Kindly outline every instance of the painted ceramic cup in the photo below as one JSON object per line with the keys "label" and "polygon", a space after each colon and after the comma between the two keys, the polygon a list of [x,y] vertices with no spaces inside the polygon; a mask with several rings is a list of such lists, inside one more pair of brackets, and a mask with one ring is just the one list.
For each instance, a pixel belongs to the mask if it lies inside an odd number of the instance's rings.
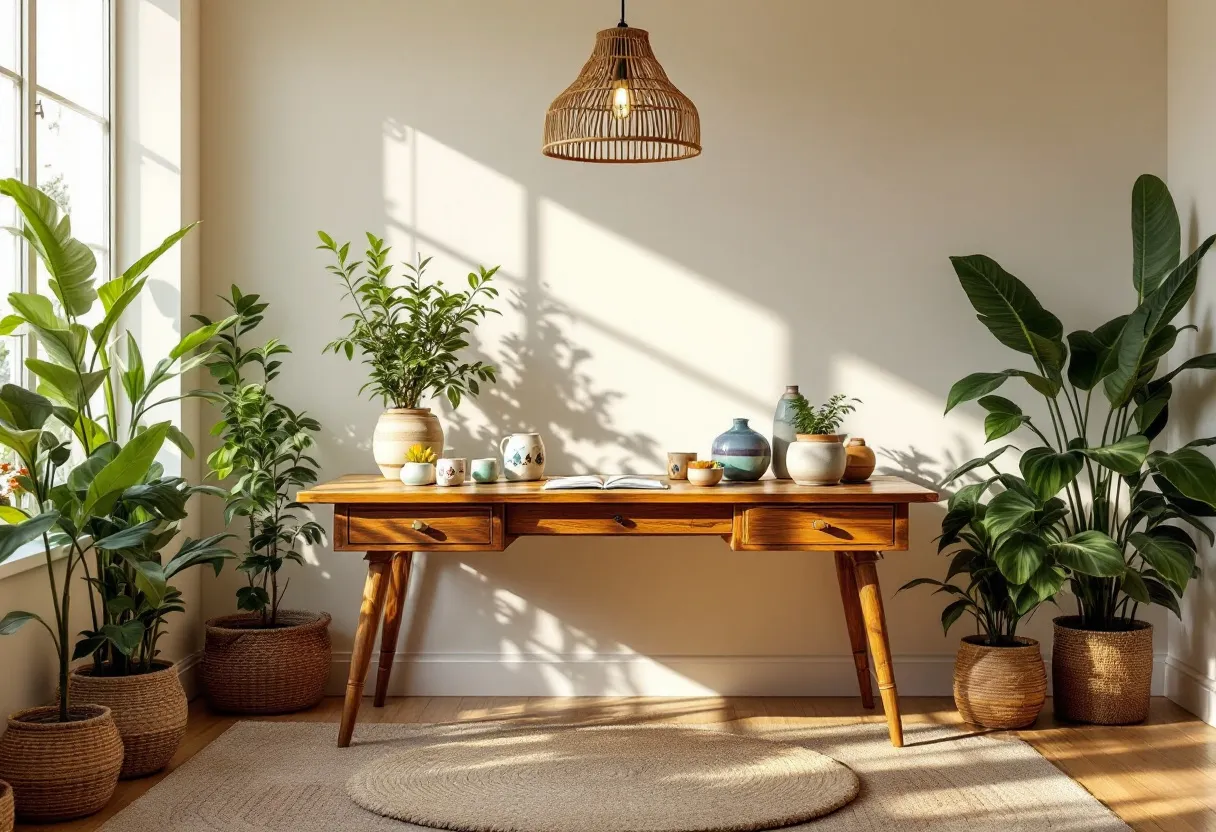
{"label": "painted ceramic cup", "polygon": [[747,418],[734,418],[732,427],[726,432],[718,436],[713,442],[711,458],[723,464],[725,479],[729,481],[758,481],[768,469],[771,459],[771,448],[767,439],[749,427]]}
{"label": "painted ceramic cup", "polygon": [[471,464],[470,473],[473,480],[478,483],[489,483],[496,482],[499,477],[499,463],[497,458],[478,458],[472,460]]}
{"label": "painted ceramic cup", "polygon": [[697,459],[697,454],[689,452],[669,452],[667,455],[667,474],[669,479],[674,480],[687,480],[688,462],[693,461]]}
{"label": "painted ceramic cup", "polygon": [[413,486],[429,485],[435,482],[436,473],[434,463],[427,463],[405,462],[402,467],[399,474],[400,479],[403,484]]}
{"label": "painted ceramic cup", "polygon": [[500,443],[500,451],[502,455],[505,476],[508,481],[536,481],[543,478],[545,461],[544,446],[539,433],[516,433],[503,438]]}
{"label": "painted ceramic cup", "polygon": [[466,475],[467,458],[440,458],[435,465],[436,475],[436,484],[440,486],[458,486],[464,483]]}

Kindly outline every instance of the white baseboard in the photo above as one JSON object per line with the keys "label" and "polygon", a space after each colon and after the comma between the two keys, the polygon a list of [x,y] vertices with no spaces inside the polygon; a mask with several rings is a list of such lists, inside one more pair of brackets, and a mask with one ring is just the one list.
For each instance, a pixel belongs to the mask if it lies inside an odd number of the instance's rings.
{"label": "white baseboard", "polygon": [[1166,656],[1165,661],[1165,695],[1185,709],[1196,715],[1206,723],[1216,725],[1216,680],[1173,656]]}
{"label": "white baseboard", "polygon": [[[774,656],[602,655],[396,654],[387,694],[396,696],[856,696],[857,680],[851,655],[788,655]],[[953,655],[897,655],[893,661],[900,694],[910,696],[952,696]],[[350,653],[335,653],[327,692],[338,696],[344,691],[350,663]],[[1165,653],[1154,656],[1153,695],[1165,693]],[[373,656],[365,690],[370,695],[378,669],[378,653]],[[1050,660],[1047,664],[1050,690]]]}
{"label": "white baseboard", "polygon": [[193,701],[202,691],[201,684],[202,652],[198,651],[187,656],[178,662],[178,673],[188,700]]}

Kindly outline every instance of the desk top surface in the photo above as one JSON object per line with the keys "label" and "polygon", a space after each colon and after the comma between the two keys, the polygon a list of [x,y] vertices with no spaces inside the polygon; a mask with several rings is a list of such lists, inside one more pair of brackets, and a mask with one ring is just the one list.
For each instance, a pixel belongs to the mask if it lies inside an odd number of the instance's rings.
{"label": "desk top surface", "polygon": [[410,486],[371,473],[344,476],[299,492],[297,499],[302,503],[337,504],[394,503],[399,504],[480,503],[788,503],[798,504],[835,503],[897,503],[936,502],[939,498],[936,492],[894,476],[875,476],[868,483],[825,486],[800,486],[789,480],[764,479],[754,482],[724,482],[712,487],[696,487],[684,481],[669,481],[670,489],[616,489],[542,490],[543,482],[501,482],[486,484],[471,483],[456,487]]}

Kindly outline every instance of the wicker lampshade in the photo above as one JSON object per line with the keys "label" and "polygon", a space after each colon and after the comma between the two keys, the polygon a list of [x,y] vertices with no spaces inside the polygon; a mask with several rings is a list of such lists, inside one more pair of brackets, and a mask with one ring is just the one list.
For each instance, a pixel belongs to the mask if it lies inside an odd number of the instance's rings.
{"label": "wicker lampshade", "polygon": [[638,163],[670,161],[694,157],[701,153],[699,115],[693,102],[671,83],[652,51],[647,31],[623,25],[598,32],[593,53],[574,82],[551,103],[545,119],[543,153],[554,158],[600,163]]}

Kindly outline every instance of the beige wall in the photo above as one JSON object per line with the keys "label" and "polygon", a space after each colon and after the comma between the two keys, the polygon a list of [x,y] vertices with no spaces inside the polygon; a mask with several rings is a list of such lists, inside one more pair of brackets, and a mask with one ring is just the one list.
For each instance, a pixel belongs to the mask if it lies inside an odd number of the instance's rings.
{"label": "beige wall", "polygon": [[[659,471],[666,450],[701,451],[739,415],[766,432],[783,385],[798,382],[816,400],[841,390],[866,401],[848,428],[877,448],[882,469],[930,482],[982,448],[981,414],[968,406],[943,420],[944,395],[955,378],[1017,363],[976,321],[946,261],[950,254],[988,252],[1026,280],[1070,328],[1089,328],[1125,310],[1129,297],[1128,199],[1134,177],[1166,166],[1166,13],[1161,0],[901,0],[630,3],[630,23],[649,30],[664,68],[700,108],[706,153],[690,163],[631,167],[582,166],[545,159],[539,151],[543,111],[586,61],[596,30],[615,24],[614,7],[589,0],[426,2],[209,0],[202,11],[203,306],[234,281],[272,303],[263,333],[293,347],[277,395],[320,418],[323,477],[373,469],[368,440],[380,406],[360,397],[361,371],[320,349],[341,331],[339,295],[313,245],[318,227],[357,243],[364,229],[388,236],[401,259],[418,250],[435,256],[432,275],[459,282],[473,263],[501,264],[504,317],[477,330],[478,348],[503,368],[501,384],[454,415],[441,407],[450,445],[461,457],[490,455],[503,432],[536,428],[547,440],[551,471]],[[442,693],[849,693],[855,688],[830,558],[795,554],[731,553],[719,540],[520,540],[506,554],[428,556],[417,574],[397,690]],[[942,639],[938,600],[914,592],[887,601],[901,686],[906,692],[946,692],[956,637]],[[345,670],[363,577],[360,557],[317,548],[293,574],[288,604],[333,612],[337,673]],[[945,572],[932,547],[941,509],[915,510],[912,552],[891,554],[880,570],[887,598],[908,578]],[[205,586],[206,613],[229,611],[235,575]],[[1028,633],[1049,639],[1050,607],[1029,626]]]}
{"label": "beige wall", "polygon": [[[1168,120],[1169,130],[1168,157],[1169,183],[1177,201],[1183,225],[1184,247],[1192,247],[1204,237],[1216,232],[1216,158],[1211,151],[1216,140],[1216,58],[1207,35],[1216,27],[1216,6],[1205,0],[1169,0]],[[1167,693],[1186,707],[1216,725],[1216,630],[1213,625],[1213,614],[1216,609],[1216,559],[1210,546],[1201,546],[1200,564],[1205,573],[1202,579],[1191,586],[1184,600],[1182,621],[1171,620],[1167,677]],[[1173,445],[1216,433],[1216,420],[1212,407],[1215,388],[1210,374],[1188,373],[1176,380],[1171,431]],[[1185,313],[1183,322],[1198,325],[1202,331],[1170,357],[1175,364],[1195,354],[1216,351],[1212,338],[1216,300],[1216,289],[1211,285],[1215,269],[1209,262],[1202,268],[1195,299]]]}

